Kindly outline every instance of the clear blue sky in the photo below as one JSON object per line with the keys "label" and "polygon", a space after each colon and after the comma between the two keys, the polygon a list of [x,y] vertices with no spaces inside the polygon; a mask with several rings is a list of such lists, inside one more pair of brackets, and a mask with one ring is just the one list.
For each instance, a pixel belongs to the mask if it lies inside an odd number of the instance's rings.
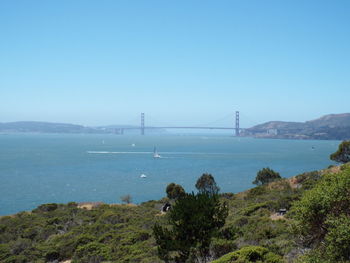
{"label": "clear blue sky", "polygon": [[[0,7],[0,122],[30,120],[77,123],[87,125],[138,123],[140,112],[146,112],[147,121],[157,124],[192,124],[209,123],[229,115],[239,109],[242,115],[242,126],[273,120],[303,121],[316,118],[324,114],[350,112],[350,0],[292,0],[218,1],[190,0],[176,1],[88,0],[32,1],[2,0]],[[230,124],[230,118],[225,118],[220,124]]]}

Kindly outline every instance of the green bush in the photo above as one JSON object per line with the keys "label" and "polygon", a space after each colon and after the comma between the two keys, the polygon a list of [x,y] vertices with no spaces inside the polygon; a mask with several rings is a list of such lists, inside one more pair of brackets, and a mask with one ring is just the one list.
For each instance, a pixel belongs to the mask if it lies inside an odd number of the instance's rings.
{"label": "green bush", "polygon": [[262,202],[264,203],[260,203],[251,205],[243,210],[242,213],[245,216],[249,216],[259,209],[264,208],[272,208],[273,204],[273,202]]}
{"label": "green bush", "polygon": [[307,246],[316,248],[316,250],[324,251],[323,260],[348,260],[350,256],[350,230],[349,226],[350,222],[350,168],[348,168],[336,174],[330,174],[324,175],[320,181],[310,190],[305,192],[301,200],[296,202],[292,209],[292,215],[296,221],[294,228],[295,233],[299,235],[302,242]]}
{"label": "green bush", "polygon": [[11,252],[16,255],[20,254],[32,246],[32,243],[30,239],[20,238],[10,243],[11,248]]}
{"label": "green bush", "polygon": [[124,223],[128,221],[128,219],[121,214],[114,211],[107,210],[107,211],[102,214],[99,221],[103,224],[113,224]]}
{"label": "green bush", "polygon": [[45,259],[48,263],[49,262],[60,259],[60,255],[58,251],[54,250],[51,249],[50,251],[45,253]]}
{"label": "green bush", "polygon": [[346,163],[350,161],[350,141],[344,141],[338,146],[338,150],[330,155],[330,159],[337,162],[342,163]]}
{"label": "green bush", "polygon": [[307,172],[297,175],[296,178],[298,184],[301,184],[303,189],[306,190],[313,188],[316,183],[320,178],[321,180],[321,172],[319,171],[310,171],[312,172]]}
{"label": "green bush", "polygon": [[85,245],[81,246],[78,247],[74,254],[73,258],[72,263],[87,263],[92,262],[90,263],[100,262],[111,259],[111,252],[109,247],[103,244],[96,242],[92,242]]}
{"label": "green bush", "polygon": [[28,261],[27,257],[23,255],[15,255],[11,256],[2,261],[2,263],[27,263]]}
{"label": "green bush", "polygon": [[248,191],[247,196],[246,198],[249,199],[253,199],[259,196],[266,194],[268,191],[268,189],[263,185],[259,186],[253,188]]}
{"label": "green bush", "polygon": [[266,263],[283,263],[283,261],[281,257],[273,253],[268,251],[268,249],[262,247],[256,246],[246,246],[248,247],[244,247],[239,250],[230,253],[225,255],[217,260],[211,262],[214,263],[249,263],[253,262]]}
{"label": "green bush", "polygon": [[226,254],[233,250],[237,249],[237,246],[233,240],[222,239],[214,238],[212,241],[210,248],[212,256],[215,258],[221,257],[221,256]]}
{"label": "green bush", "polygon": [[350,217],[344,214],[339,217],[329,218],[326,223],[329,230],[326,236],[325,235],[326,252],[328,256],[331,260],[344,259],[342,260],[350,259]]}
{"label": "green bush", "polygon": [[3,260],[7,258],[11,255],[10,250],[10,246],[7,244],[0,244],[0,260]]}
{"label": "green bush", "polygon": [[48,212],[56,210],[58,208],[58,204],[54,203],[50,203],[48,204],[44,204],[40,205],[37,209],[33,210],[33,212]]}
{"label": "green bush", "polygon": [[231,223],[223,227],[224,228],[220,231],[220,235],[219,236],[225,239],[229,240],[233,240],[238,237],[240,231],[240,227],[237,226],[237,223],[236,225]]}

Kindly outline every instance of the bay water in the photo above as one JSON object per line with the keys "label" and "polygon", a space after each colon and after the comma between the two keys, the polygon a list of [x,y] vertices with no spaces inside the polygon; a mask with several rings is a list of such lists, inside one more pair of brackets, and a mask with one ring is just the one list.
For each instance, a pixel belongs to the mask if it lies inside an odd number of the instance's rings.
{"label": "bay water", "polygon": [[[334,163],[329,160],[329,154],[337,149],[339,141],[291,140],[241,138],[224,135],[154,135],[149,136],[125,135],[39,134],[1,134],[0,142],[0,216],[33,209],[43,203],[56,203],[100,201],[108,203],[119,203],[122,195],[131,194],[134,204],[164,197],[166,186],[172,182],[182,185],[186,191],[195,191],[196,180],[204,173],[212,173],[222,192],[239,192],[250,188],[258,170],[264,167],[269,167],[280,173],[282,177],[289,177],[304,172],[325,168]],[[155,147],[162,158],[153,158],[153,148]]]}

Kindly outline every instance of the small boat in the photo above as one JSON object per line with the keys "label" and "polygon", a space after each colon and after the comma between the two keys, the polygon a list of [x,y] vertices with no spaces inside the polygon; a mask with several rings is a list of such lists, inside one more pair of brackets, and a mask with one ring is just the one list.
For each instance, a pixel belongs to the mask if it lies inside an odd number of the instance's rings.
{"label": "small boat", "polygon": [[144,174],[141,174],[140,177],[141,178],[145,178],[148,177]]}
{"label": "small boat", "polygon": [[154,147],[153,159],[154,158],[161,158],[161,157],[158,153],[156,149],[156,147]]}

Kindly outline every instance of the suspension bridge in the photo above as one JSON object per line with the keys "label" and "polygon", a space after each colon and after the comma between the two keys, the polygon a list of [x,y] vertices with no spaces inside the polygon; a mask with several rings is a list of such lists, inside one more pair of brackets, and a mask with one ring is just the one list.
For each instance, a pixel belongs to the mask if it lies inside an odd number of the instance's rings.
{"label": "suspension bridge", "polygon": [[147,126],[145,120],[145,113],[141,113],[140,124],[140,126],[131,127],[127,127],[129,126],[115,128],[115,133],[123,135],[125,130],[133,130],[137,129],[140,130],[140,135],[145,135],[146,130],[155,129],[191,129],[212,130],[231,130],[233,131],[233,135],[238,136],[239,136],[242,131],[245,129],[240,127],[240,118],[239,111],[236,111],[234,115],[233,116],[233,124],[235,124],[231,127],[219,126],[212,126],[208,125],[202,126],[170,126],[172,125],[164,126]]}

